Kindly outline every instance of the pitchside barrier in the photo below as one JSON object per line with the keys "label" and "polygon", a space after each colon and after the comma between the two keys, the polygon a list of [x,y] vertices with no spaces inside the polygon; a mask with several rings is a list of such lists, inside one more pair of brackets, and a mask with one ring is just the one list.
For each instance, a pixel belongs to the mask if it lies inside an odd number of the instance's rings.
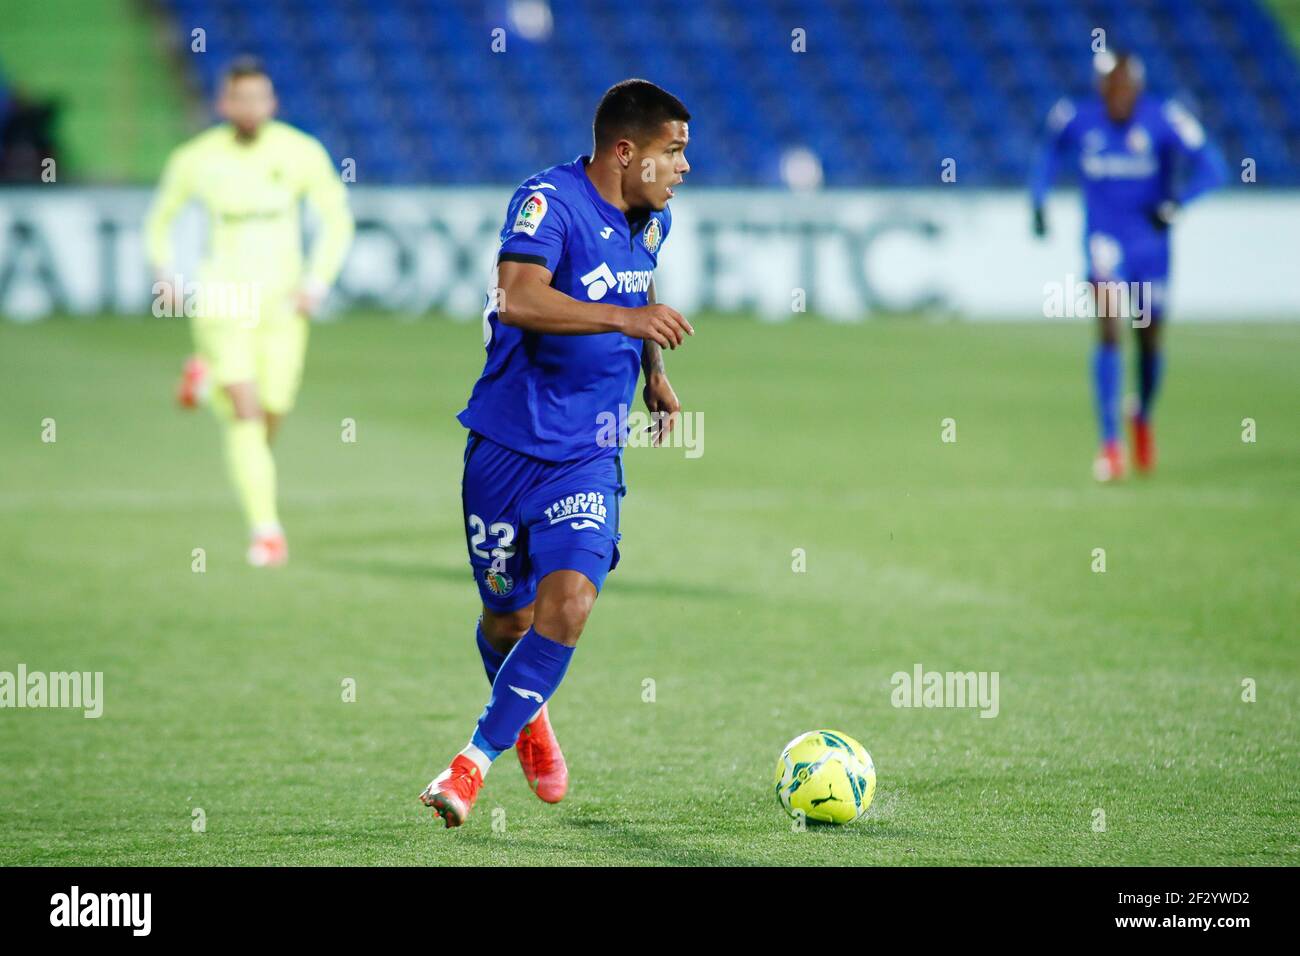
{"label": "pitchside barrier", "polygon": [[[685,312],[744,312],[777,322],[808,312],[833,321],[859,321],[881,313],[911,313],[979,319],[1077,320],[1073,284],[1084,280],[1078,196],[1063,191],[1048,206],[1049,239],[1033,239],[1027,196],[1020,192],[964,190],[957,184],[945,188],[902,191],[835,190],[802,194],[780,191],[687,189],[672,203],[673,223],[656,278],[660,299]],[[143,257],[141,226],[152,193],[136,188],[83,188],[53,186],[0,189],[0,317],[27,322],[55,313],[144,315],[151,311],[153,279]],[[435,312],[479,321],[510,188],[392,188],[352,186],[349,191],[359,230],[331,304],[332,313],[351,307],[386,310],[410,319]],[[1245,185],[1195,203],[1175,226],[1169,307],[1178,320],[1300,319],[1300,193]],[[178,223],[179,272],[192,279],[202,243],[202,213],[193,208]]]}

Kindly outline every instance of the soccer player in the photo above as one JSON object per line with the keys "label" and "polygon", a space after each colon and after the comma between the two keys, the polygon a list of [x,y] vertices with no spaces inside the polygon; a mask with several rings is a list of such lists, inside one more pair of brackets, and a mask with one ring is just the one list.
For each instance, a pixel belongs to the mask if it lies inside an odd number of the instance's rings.
{"label": "soccer player", "polygon": [[[1101,53],[1094,58],[1098,96],[1076,105],[1062,98],[1047,116],[1048,138],[1033,169],[1031,185],[1035,234],[1047,234],[1043,205],[1057,169],[1064,160],[1078,165],[1085,207],[1085,255],[1097,309],[1099,338],[1091,365],[1101,445],[1093,473],[1102,482],[1121,478],[1126,467],[1117,424],[1122,373],[1119,340],[1120,312],[1128,311],[1133,317],[1138,346],[1137,401],[1131,420],[1135,463],[1140,471],[1150,471],[1156,459],[1150,415],[1164,365],[1160,339],[1169,269],[1169,231],[1182,205],[1226,180],[1222,157],[1207,140],[1200,123],[1175,100],[1158,100],[1144,94],[1144,67],[1136,55]],[[1124,297],[1118,294],[1120,284],[1134,292],[1124,309]]]}
{"label": "soccer player", "polygon": [[491,293],[484,312],[485,366],[459,419],[468,430],[462,490],[470,564],[484,605],[475,637],[492,689],[469,743],[419,797],[452,828],[465,822],[494,759],[514,745],[529,785],[543,801],[558,802],[567,790],[568,770],[549,722],[546,704],[561,682],[605,577],[619,561],[619,500],[625,493],[620,454],[640,369],[646,373],[643,397],[663,441],[681,407],[664,371],[661,348],[677,348],[694,329],[677,311],[655,301],[652,273],[672,222],[667,204],[690,167],[685,157],[690,115],[679,99],[646,80],[628,79],[607,90],[594,115],[592,154],[541,172],[516,189],[505,217]]}
{"label": "soccer player", "polygon": [[[168,314],[189,314],[197,355],[189,360],[177,394],[182,406],[192,407],[210,392],[211,404],[223,427],[226,462],[251,532],[248,562],[257,567],[281,565],[288,559],[288,545],[277,511],[276,470],[270,446],[281,421],[293,406],[301,379],[310,322],[340,269],[354,230],[343,181],[322,145],[308,134],[273,119],[277,104],[270,78],[256,60],[240,59],[226,71],[216,106],[225,122],[194,137],[171,153],[146,225],[147,252],[157,277],[160,303]],[[171,228],[176,216],[190,199],[198,199],[207,211],[208,236],[198,283],[177,283]],[[303,262],[300,205],[305,198],[318,215],[322,229],[306,266]]]}

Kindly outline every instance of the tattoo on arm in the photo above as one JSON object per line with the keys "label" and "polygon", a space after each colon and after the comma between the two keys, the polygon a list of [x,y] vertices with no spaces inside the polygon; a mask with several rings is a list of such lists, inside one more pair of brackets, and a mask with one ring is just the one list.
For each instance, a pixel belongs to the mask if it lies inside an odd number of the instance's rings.
{"label": "tattoo on arm", "polygon": [[[642,368],[647,379],[654,374],[665,374],[665,369],[661,347],[656,343],[648,340],[643,343],[642,356]],[[657,304],[657,299],[653,275],[650,280],[648,291],[648,304]]]}
{"label": "tattoo on arm", "polygon": [[657,343],[650,341],[644,341],[642,352],[642,368],[647,378],[654,374],[665,374],[665,367],[661,348]]}

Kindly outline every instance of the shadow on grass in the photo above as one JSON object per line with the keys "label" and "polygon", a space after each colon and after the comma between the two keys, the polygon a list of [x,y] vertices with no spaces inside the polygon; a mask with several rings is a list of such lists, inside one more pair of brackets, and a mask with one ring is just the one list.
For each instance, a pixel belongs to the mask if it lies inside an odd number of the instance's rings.
{"label": "shadow on grass", "polygon": [[[473,580],[470,568],[466,565],[449,566],[427,561],[401,561],[383,558],[357,559],[336,559],[321,557],[313,561],[317,567],[346,574],[360,574],[384,577],[471,584]],[[668,597],[728,601],[753,598],[752,594],[723,586],[690,583],[680,581],[640,579],[620,576],[616,570],[607,580],[606,585],[617,593],[632,596]]]}

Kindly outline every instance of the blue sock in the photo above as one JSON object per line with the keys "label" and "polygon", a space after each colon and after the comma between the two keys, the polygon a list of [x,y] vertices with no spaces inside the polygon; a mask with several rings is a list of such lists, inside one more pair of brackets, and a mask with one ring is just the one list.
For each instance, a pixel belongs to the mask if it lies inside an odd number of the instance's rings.
{"label": "blue sock", "polygon": [[471,742],[493,760],[502,752],[513,746],[520,732],[561,683],[575,649],[549,639],[531,627],[506,657],[494,682],[488,704],[480,717]]}
{"label": "blue sock", "polygon": [[1162,350],[1142,350],[1139,355],[1139,405],[1138,415],[1141,421],[1147,421],[1162,377],[1164,363]]}
{"label": "blue sock", "polygon": [[482,631],[481,618],[476,629],[476,640],[486,673],[490,684],[494,682],[506,655],[492,647],[487,641]]}
{"label": "blue sock", "polygon": [[1092,364],[1092,373],[1097,414],[1102,441],[1108,443],[1117,440],[1119,429],[1118,425],[1121,376],[1121,357],[1118,344],[1099,343],[1094,352]]}

